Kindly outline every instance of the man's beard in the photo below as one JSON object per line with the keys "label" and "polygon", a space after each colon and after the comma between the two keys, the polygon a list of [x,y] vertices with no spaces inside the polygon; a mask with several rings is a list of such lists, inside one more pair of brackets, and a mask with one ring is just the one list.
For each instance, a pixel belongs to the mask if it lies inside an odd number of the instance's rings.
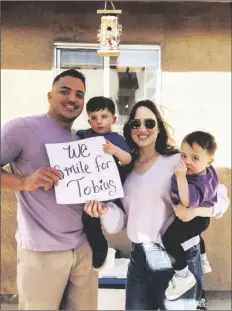
{"label": "man's beard", "polygon": [[58,111],[57,112],[57,116],[61,122],[65,122],[68,123],[73,122],[78,118],[82,111],[81,109],[80,111],[80,106],[76,104],[75,103],[75,107],[77,111],[78,112],[80,112],[75,116],[71,116],[69,117],[64,115]]}
{"label": "man's beard", "polygon": [[79,111],[78,115],[73,117],[68,117],[60,113],[59,112],[60,111],[56,111],[58,112],[58,118],[61,120],[59,121],[70,123],[68,122],[72,122],[81,114],[82,110],[80,112],[79,108],[80,110],[80,105],[70,101],[66,102],[63,103],[66,104],[73,106],[74,109],[78,111]]}
{"label": "man's beard", "polygon": [[73,117],[68,117],[61,114],[59,114],[58,117],[60,121],[68,123],[76,121],[74,120],[80,115]]}

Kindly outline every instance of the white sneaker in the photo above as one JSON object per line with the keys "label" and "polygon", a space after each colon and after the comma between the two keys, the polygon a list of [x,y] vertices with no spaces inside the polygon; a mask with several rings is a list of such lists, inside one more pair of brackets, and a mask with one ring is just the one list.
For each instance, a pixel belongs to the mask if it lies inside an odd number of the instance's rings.
{"label": "white sneaker", "polygon": [[202,260],[201,261],[202,273],[205,274],[212,272],[212,269],[210,265],[208,260],[206,259]]}
{"label": "white sneaker", "polygon": [[166,298],[169,300],[174,300],[178,298],[183,294],[193,287],[196,283],[196,280],[193,274],[188,269],[187,276],[185,277],[180,277],[175,274],[172,279],[173,280],[170,280],[168,287],[165,292]]}

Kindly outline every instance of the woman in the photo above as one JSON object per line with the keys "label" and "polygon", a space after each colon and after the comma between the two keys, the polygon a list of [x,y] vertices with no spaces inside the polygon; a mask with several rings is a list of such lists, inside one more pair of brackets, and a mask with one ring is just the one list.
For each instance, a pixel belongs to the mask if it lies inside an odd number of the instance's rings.
{"label": "woman", "polygon": [[173,209],[177,216],[186,222],[197,216],[209,216],[222,214],[229,204],[225,195],[220,196],[220,192],[226,192],[225,188],[221,185],[219,192],[217,205],[212,208],[187,209],[180,205],[173,208],[170,197],[170,185],[174,167],[179,163],[179,153],[171,144],[167,127],[155,105],[151,101],[145,100],[137,103],[133,108],[130,114],[129,119],[124,128],[124,135],[133,152],[133,161],[127,169],[128,175],[125,179],[123,204],[126,214],[113,203],[106,204],[95,201],[86,201],[85,210],[92,217],[101,217],[102,224],[109,233],[115,233],[127,226],[128,237],[132,242],[132,251],[127,275],[126,310],[150,310],[154,309],[169,310],[191,310],[196,309],[202,286],[202,275],[200,259],[199,237],[195,237],[182,244],[186,251],[189,268],[196,277],[197,283],[193,288],[176,300],[172,301],[167,300],[164,293],[174,273],[170,260],[163,246],[161,237],[174,218]]}

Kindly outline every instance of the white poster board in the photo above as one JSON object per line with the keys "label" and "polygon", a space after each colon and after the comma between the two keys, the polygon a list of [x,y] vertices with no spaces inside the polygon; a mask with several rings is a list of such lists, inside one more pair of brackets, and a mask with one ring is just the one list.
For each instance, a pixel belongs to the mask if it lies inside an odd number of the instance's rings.
{"label": "white poster board", "polygon": [[94,200],[105,201],[123,197],[124,195],[118,170],[115,162],[112,156],[103,152],[103,144],[105,144],[105,139],[102,137],[94,137],[73,142],[53,144],[45,144],[51,166],[57,169],[62,173],[63,179],[59,180],[58,184],[55,188],[56,200],[58,204],[72,204],[83,203],[87,200]]}

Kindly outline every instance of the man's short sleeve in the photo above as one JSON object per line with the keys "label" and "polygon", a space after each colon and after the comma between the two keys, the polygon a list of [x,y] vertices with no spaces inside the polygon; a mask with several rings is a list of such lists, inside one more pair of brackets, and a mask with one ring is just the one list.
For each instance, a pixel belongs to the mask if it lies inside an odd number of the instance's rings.
{"label": "man's short sleeve", "polygon": [[5,166],[5,165],[10,163],[11,162],[16,161],[22,152],[24,144],[27,142],[27,132],[23,118],[19,118],[11,121],[4,125],[1,130],[1,166]]}

